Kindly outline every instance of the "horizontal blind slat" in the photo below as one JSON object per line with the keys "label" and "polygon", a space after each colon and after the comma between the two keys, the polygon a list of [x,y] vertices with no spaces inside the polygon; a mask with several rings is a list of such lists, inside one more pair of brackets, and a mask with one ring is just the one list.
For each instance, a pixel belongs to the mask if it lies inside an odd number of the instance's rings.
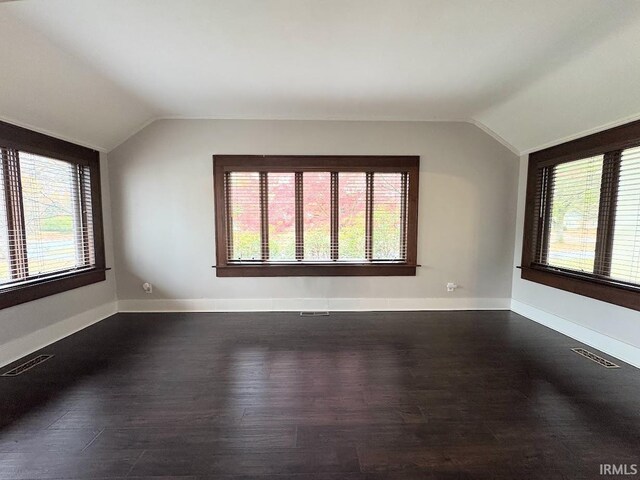
{"label": "horizontal blind slat", "polygon": [[549,225],[547,250],[542,253],[542,263],[551,266],[580,272],[593,273],[594,267],[600,193],[603,163],[603,155],[573,161],[551,167],[551,193],[549,211],[551,216]]}
{"label": "horizontal blind slat", "polygon": [[[64,271],[88,267],[95,264],[91,195],[91,179],[88,167],[25,152],[16,152],[16,163],[19,167],[18,175],[11,183],[20,189],[17,193],[21,198],[23,224],[16,231],[8,226],[4,190],[0,199],[0,284],[10,284]],[[11,258],[18,245],[24,245],[26,256]],[[15,278],[12,272],[25,272],[26,277]]]}
{"label": "horizontal blind slat", "polygon": [[617,199],[612,252],[608,255],[611,262],[611,278],[640,285],[640,147],[623,150],[620,163],[620,175]]}
{"label": "horizontal blind slat", "polygon": [[[227,257],[230,262],[261,261],[261,203],[268,212],[268,239],[269,261],[279,262],[312,261],[332,261],[331,228],[331,171],[301,172],[302,203],[301,208],[301,238],[296,238],[295,172],[266,172],[267,178],[266,199],[260,198],[260,172],[230,171],[225,174],[225,195],[228,237],[227,242]],[[373,172],[374,191],[373,202],[373,233],[372,260],[404,261],[406,251],[406,241],[401,232],[402,179],[403,173],[383,173]],[[338,257],[335,262],[368,261],[365,246],[366,172],[338,172]],[[296,252],[301,250],[303,257],[296,259]]]}

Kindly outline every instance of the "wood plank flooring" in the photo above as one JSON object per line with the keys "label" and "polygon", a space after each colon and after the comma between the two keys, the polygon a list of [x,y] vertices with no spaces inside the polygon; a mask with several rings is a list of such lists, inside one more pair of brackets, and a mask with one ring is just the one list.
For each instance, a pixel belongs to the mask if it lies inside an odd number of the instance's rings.
{"label": "wood plank flooring", "polygon": [[620,362],[621,369],[608,370],[570,351],[581,344],[510,312],[431,312],[357,313],[308,318],[292,313],[217,314],[118,314],[40,351],[55,357],[17,377],[0,377],[0,479],[87,479],[108,478],[167,479],[375,480],[394,479],[599,479],[600,464],[640,464],[640,370]]}

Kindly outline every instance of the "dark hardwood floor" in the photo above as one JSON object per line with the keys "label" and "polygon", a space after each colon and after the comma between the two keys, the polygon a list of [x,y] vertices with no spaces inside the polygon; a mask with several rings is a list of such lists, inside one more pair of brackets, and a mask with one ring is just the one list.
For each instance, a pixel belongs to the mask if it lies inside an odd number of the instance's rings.
{"label": "dark hardwood floor", "polygon": [[377,480],[390,479],[600,479],[600,464],[640,464],[640,370],[619,362],[622,368],[608,370],[570,351],[579,343],[509,312],[407,312],[399,313],[334,313],[329,317],[305,318],[293,313],[228,314],[118,314],[42,350],[56,356],[18,377],[0,377],[0,479],[117,478]]}

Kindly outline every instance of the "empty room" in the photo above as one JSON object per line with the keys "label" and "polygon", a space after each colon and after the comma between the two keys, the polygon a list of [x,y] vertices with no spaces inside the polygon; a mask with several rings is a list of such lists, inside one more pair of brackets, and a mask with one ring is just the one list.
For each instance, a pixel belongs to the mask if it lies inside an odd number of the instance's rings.
{"label": "empty room", "polygon": [[552,480],[640,477],[640,0],[6,0],[0,2],[0,480],[136,479],[141,480]]}

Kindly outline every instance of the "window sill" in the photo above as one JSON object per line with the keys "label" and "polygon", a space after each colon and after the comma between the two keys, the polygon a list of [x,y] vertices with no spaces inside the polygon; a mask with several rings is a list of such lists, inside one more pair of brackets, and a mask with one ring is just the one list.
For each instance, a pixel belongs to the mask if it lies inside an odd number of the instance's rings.
{"label": "window sill", "polygon": [[0,309],[6,308],[49,296],[102,281],[106,279],[106,269],[101,268],[92,269],[42,278],[28,282],[11,286],[8,286],[0,291]]}
{"label": "window sill", "polygon": [[521,267],[521,278],[526,280],[567,291],[631,309],[640,311],[640,288],[635,286],[584,274],[566,272],[542,267],[535,266],[531,267]]}
{"label": "window sill", "polygon": [[288,264],[240,264],[221,266],[216,267],[216,277],[276,277],[280,276],[291,277],[316,276],[416,276],[416,265],[409,265],[402,263],[370,263],[366,264],[346,263],[342,264],[330,263],[310,263]]}

